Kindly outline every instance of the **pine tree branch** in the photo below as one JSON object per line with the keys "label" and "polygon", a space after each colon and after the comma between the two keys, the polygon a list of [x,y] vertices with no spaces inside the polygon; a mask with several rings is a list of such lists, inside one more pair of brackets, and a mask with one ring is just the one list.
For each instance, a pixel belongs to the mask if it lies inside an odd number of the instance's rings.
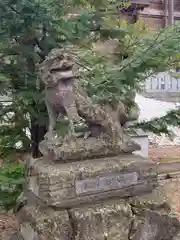
{"label": "pine tree branch", "polygon": [[6,5],[14,12],[18,15],[21,15],[20,12],[19,12],[13,7],[9,4]]}
{"label": "pine tree branch", "polygon": [[[146,54],[147,54],[148,51],[152,50],[153,47],[156,46],[158,38],[160,37],[163,32],[165,32],[165,29],[164,29],[160,31],[155,39],[154,39],[152,44],[146,49],[145,49],[143,53]],[[138,59],[133,58],[131,61],[121,68],[120,69],[119,71],[122,72],[125,68],[130,67],[133,63],[134,62]],[[160,42],[161,44],[164,40],[164,39]]]}
{"label": "pine tree branch", "polygon": [[143,121],[134,125],[133,124],[133,128],[142,128],[143,130],[152,132],[159,135],[163,133],[169,135],[170,135],[170,131],[168,130],[168,126],[172,126],[179,127],[180,125],[180,108],[179,108],[172,110],[168,112],[167,113],[167,114],[162,117],[157,117],[149,121]]}

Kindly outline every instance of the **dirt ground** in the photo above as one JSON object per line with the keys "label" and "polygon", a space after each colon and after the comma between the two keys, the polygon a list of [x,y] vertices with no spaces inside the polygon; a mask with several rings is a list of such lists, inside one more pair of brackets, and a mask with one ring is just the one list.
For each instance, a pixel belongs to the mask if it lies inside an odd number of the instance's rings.
{"label": "dirt ground", "polygon": [[158,161],[166,160],[168,161],[174,159],[178,160],[179,159],[180,161],[180,146],[173,145],[175,146],[149,146],[149,158],[152,159],[152,160],[157,162]]}
{"label": "dirt ground", "polygon": [[0,214],[0,240],[9,240],[10,236],[14,235],[12,234],[15,233],[18,229],[18,224],[15,217],[12,213],[5,214],[1,213],[3,214]]}

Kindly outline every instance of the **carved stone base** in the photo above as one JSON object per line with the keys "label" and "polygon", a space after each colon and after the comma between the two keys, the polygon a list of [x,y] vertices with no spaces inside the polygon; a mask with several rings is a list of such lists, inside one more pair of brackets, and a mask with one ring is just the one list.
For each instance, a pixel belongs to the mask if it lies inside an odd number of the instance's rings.
{"label": "carved stone base", "polygon": [[123,154],[116,157],[102,158],[61,164],[59,163],[51,163],[48,158],[34,159],[30,159],[27,168],[28,168],[27,179],[27,187],[30,192],[43,202],[49,206],[64,207],[71,207],[86,203],[92,203],[116,197],[121,198],[140,195],[146,192],[151,192],[153,188],[157,185],[157,180],[156,165],[149,161],[147,161],[142,157],[131,154]]}
{"label": "carved stone base", "polygon": [[123,153],[131,153],[134,151],[139,150],[141,149],[139,145],[131,140],[126,136],[124,136],[123,142],[113,144],[112,142],[107,140],[106,138],[100,137],[99,138],[91,137],[86,139],[82,138],[75,138],[75,137],[68,139],[64,140],[60,139],[58,143],[58,139],[50,140],[44,140],[40,143],[40,147],[39,148],[42,154],[45,156],[49,157],[51,161],[55,161],[68,162],[77,161],[94,158],[101,158],[111,156],[116,156]]}
{"label": "carved stone base", "polygon": [[174,240],[180,230],[180,224],[178,220],[170,215],[171,209],[164,197],[163,190],[159,185],[157,188],[157,180],[156,165],[149,161],[145,161],[142,157],[131,154],[124,154],[116,157],[95,159],[66,163],[54,163],[45,158],[37,159],[30,159],[27,163],[27,180],[28,198],[27,205],[19,211],[20,234],[23,240]]}
{"label": "carved stone base", "polygon": [[117,200],[105,201],[104,203],[82,206],[78,208],[72,208],[65,210],[46,208],[31,206],[24,207],[19,214],[20,225],[21,227],[20,233],[24,240],[93,240],[130,240],[128,239],[137,240],[173,240],[180,230],[180,224],[177,219],[169,216],[169,208],[159,199],[153,199],[153,204],[151,201],[153,196],[149,195],[147,202],[142,198],[135,199]]}

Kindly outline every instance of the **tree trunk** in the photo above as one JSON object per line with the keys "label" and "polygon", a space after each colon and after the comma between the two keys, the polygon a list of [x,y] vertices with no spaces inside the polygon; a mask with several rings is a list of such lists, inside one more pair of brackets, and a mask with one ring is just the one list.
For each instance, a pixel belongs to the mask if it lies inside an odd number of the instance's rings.
{"label": "tree trunk", "polygon": [[35,158],[41,157],[42,155],[39,150],[39,144],[44,138],[45,133],[46,135],[47,129],[46,125],[41,125],[34,121],[31,121],[31,133],[32,149],[32,157]]}
{"label": "tree trunk", "polygon": [[[31,133],[32,151],[32,157],[35,158],[41,157],[42,155],[39,150],[39,144],[44,138],[45,133],[46,135],[47,129],[47,128],[45,124],[42,124],[40,117],[44,114],[39,114],[47,111],[43,104],[42,106],[40,103],[40,105],[35,102],[33,104],[34,111],[35,109],[37,113],[37,116],[35,117],[32,116],[31,119]],[[27,59],[27,64],[29,72],[33,74],[32,75],[36,73],[36,70],[34,58],[32,56],[28,56]],[[34,50],[35,44],[32,40],[32,45],[28,47],[30,48],[31,47],[32,49],[32,53]],[[31,81],[36,81],[36,77],[33,78],[29,80]],[[37,91],[37,89],[34,90]]]}

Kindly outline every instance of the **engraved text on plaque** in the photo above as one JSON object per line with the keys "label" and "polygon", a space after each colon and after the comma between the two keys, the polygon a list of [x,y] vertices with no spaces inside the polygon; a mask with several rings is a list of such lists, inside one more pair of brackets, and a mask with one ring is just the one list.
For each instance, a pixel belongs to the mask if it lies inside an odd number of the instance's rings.
{"label": "engraved text on plaque", "polygon": [[133,185],[137,184],[138,180],[138,174],[135,172],[131,172],[133,173],[119,174],[115,174],[110,176],[98,177],[92,179],[78,180],[77,180],[75,184],[76,188],[76,194],[79,195],[90,194],[102,192],[110,190],[114,190]]}

